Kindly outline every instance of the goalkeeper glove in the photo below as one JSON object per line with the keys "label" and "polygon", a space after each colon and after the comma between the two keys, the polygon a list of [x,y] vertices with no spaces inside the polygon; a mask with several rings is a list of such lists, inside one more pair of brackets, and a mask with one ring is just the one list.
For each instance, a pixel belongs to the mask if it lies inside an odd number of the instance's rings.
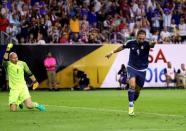
{"label": "goalkeeper glove", "polygon": [[33,84],[32,90],[33,89],[34,90],[39,87],[39,84],[36,80]]}
{"label": "goalkeeper glove", "polygon": [[12,43],[8,43],[6,50],[6,51],[10,51],[13,46],[13,44]]}

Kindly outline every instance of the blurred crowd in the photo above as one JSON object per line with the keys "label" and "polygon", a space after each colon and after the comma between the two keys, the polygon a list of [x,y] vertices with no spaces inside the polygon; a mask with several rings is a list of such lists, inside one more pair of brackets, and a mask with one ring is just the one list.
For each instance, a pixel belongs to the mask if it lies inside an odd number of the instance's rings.
{"label": "blurred crowd", "polygon": [[139,29],[144,29],[147,34],[147,39],[152,40],[157,40],[161,44],[169,43],[180,44],[186,40],[186,0],[0,0],[0,31],[3,31],[7,33],[12,37],[14,37],[18,40],[20,44],[28,43],[37,44],[43,44],[48,43],[52,44],[56,43],[67,44],[80,43],[78,44],[94,43],[99,44],[104,42],[121,43],[134,37]]}

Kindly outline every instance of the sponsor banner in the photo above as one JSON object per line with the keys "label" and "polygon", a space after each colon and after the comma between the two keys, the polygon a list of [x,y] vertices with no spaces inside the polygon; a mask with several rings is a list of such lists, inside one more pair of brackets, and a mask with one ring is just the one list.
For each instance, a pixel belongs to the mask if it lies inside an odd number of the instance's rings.
{"label": "sponsor banner", "polygon": [[[176,70],[176,71],[180,68],[181,64],[182,63],[186,64],[186,45],[156,45],[154,49],[153,47],[150,51],[149,58],[149,66],[147,70],[146,80],[145,83],[144,87],[162,87],[166,86],[165,79],[164,69],[166,68],[168,60],[169,61],[173,64],[172,65]],[[119,71],[121,64],[125,64],[127,67],[127,64],[129,56],[129,50],[127,49],[118,53],[116,58],[105,79],[103,82],[101,87],[112,87],[110,88],[118,87],[119,85],[118,81],[116,80],[117,72]]]}

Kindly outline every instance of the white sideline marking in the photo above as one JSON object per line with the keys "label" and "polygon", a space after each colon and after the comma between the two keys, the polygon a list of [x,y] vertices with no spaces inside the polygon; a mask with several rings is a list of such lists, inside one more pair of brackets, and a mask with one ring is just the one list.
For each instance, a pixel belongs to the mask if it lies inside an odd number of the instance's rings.
{"label": "white sideline marking", "polygon": [[[130,131],[143,131],[141,130],[145,131],[143,130],[152,131],[173,131],[177,130],[178,131],[180,129],[160,129],[156,128],[158,129],[130,129]],[[123,129],[119,130],[116,131],[123,131]]]}
{"label": "white sideline marking", "polygon": [[[46,103],[46,106],[48,106],[60,108],[76,109],[80,109],[92,111],[96,111],[109,112],[115,112],[118,113],[116,112],[125,113],[129,113],[126,111],[122,110],[110,109],[98,108],[86,107],[82,107],[68,106],[53,105],[47,105]],[[136,113],[151,115],[161,116],[174,117],[180,117],[184,118],[185,117],[186,119],[186,116],[180,115],[165,114],[157,113],[143,112],[138,112]]]}

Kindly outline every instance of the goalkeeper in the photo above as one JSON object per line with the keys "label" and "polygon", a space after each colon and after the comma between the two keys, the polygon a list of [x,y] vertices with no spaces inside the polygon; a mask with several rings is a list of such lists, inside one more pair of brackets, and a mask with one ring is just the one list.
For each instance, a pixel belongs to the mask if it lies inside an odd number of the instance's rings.
{"label": "goalkeeper", "polygon": [[11,49],[13,46],[13,44],[9,43],[6,49],[5,55],[4,53],[3,65],[5,68],[7,72],[9,83],[10,92],[9,93],[9,99],[10,111],[17,111],[17,106],[23,107],[21,106],[23,102],[28,109],[32,109],[35,108],[41,111],[45,111],[45,106],[41,104],[35,103],[37,102],[32,102],[31,97],[29,93],[28,86],[27,88],[26,82],[24,77],[24,73],[27,73],[32,81],[33,82],[33,86],[35,89],[39,85],[34,75],[33,75],[25,62],[18,60],[18,57],[16,53],[14,52],[9,53]]}

